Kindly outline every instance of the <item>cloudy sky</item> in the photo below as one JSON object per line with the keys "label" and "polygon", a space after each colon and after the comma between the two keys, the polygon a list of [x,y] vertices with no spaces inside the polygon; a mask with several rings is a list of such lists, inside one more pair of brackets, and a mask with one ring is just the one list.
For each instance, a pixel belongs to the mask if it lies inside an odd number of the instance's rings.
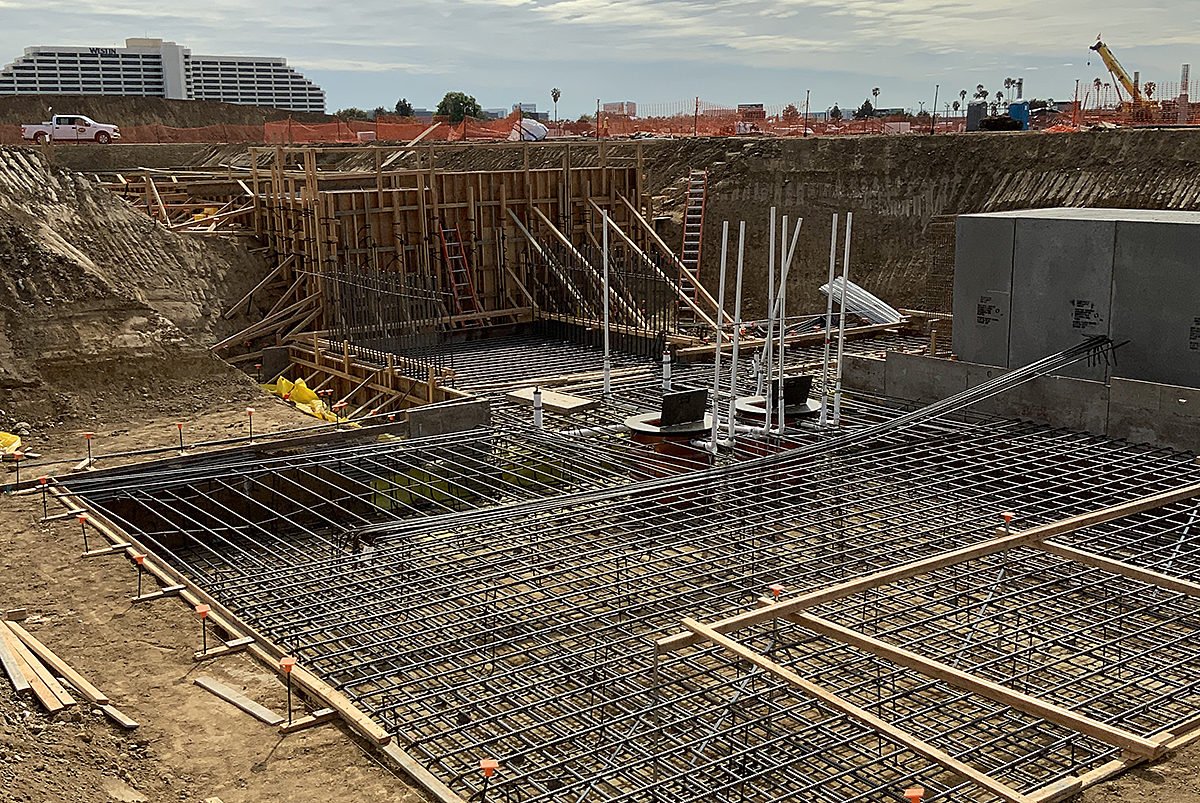
{"label": "cloudy sky", "polygon": [[595,108],[596,99],[682,106],[695,95],[716,104],[803,102],[806,90],[812,90],[811,109],[857,105],[878,85],[880,107],[931,105],[935,84],[941,84],[939,105],[981,82],[994,92],[1006,77],[1025,78],[1025,96],[1070,99],[1077,80],[1110,79],[1088,47],[1100,33],[1129,71],[1140,70],[1143,80],[1178,82],[1181,62],[1193,63],[1200,79],[1200,3],[1195,0],[1146,0],[1146,4],[1103,0],[388,0],[345,2],[238,0],[163,3],[159,0],[1,0],[0,63],[8,63],[28,45],[120,46],[127,36],[161,37],[189,46],[194,53],[280,55],[326,89],[329,108],[392,106],[399,96],[431,109],[447,90],[472,93],[485,108],[531,101],[548,110],[552,86],[561,88],[560,116],[575,116]]}

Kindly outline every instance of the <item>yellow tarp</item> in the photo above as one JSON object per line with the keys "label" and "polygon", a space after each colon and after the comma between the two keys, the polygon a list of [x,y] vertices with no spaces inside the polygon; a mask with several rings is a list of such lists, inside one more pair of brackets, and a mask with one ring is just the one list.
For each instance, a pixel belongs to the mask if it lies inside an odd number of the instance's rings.
{"label": "yellow tarp", "polygon": [[337,423],[339,420],[349,426],[359,426],[345,418],[339,418],[302,379],[293,382],[281,376],[277,383],[262,385],[266,390],[276,396],[292,403],[301,411],[328,422]]}
{"label": "yellow tarp", "polygon": [[19,436],[6,432],[0,432],[0,449],[7,454],[11,454],[19,450],[21,446],[21,440]]}

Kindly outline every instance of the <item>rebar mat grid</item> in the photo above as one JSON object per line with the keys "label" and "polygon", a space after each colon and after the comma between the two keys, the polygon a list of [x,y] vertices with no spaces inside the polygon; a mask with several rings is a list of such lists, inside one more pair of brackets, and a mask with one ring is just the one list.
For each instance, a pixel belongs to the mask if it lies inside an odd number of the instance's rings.
{"label": "rebar mat grid", "polygon": [[[731,694],[743,698],[727,670],[713,669],[711,651],[671,660],[687,680],[655,679],[651,641],[677,629],[681,616],[708,619],[749,608],[770,582],[807,589],[991,537],[1001,509],[1020,509],[1026,522],[1050,521],[1195,481],[1198,469],[1186,455],[1016,424],[974,425],[942,423],[900,433],[840,455],[776,465],[765,472],[753,462],[695,476],[690,486],[646,493],[634,485],[598,500],[584,493],[412,520],[381,533],[370,552],[333,554],[325,545],[287,549],[262,534],[280,523],[260,519],[244,532],[236,555],[194,531],[182,542],[165,512],[148,533],[135,516],[120,520],[247,621],[287,648],[398,735],[409,751],[466,798],[479,790],[478,759],[495,755],[506,768],[491,790],[518,800],[650,799],[783,800],[810,784],[814,800],[870,799],[885,780],[919,777],[937,792],[939,771],[897,748],[865,758],[863,743],[876,744],[875,734],[838,715],[779,744],[727,746],[759,770],[692,773],[714,761],[709,744],[675,735],[649,718],[654,710],[687,728],[722,720]],[[958,748],[1023,789],[1094,767],[1108,756],[1106,749],[1067,736],[992,751],[952,708],[936,706],[921,714],[923,732],[968,735]],[[772,751],[795,754],[795,738],[843,746],[821,752],[847,771],[813,778]],[[763,695],[744,698],[758,729],[783,707],[812,704],[765,686]],[[140,495],[165,493],[129,487],[104,489],[103,510]],[[944,799],[989,800],[979,789],[940,786]],[[1043,600],[1067,614],[1085,602],[1065,592]],[[313,511],[333,529],[340,514],[336,507]],[[614,715],[627,723],[584,739]],[[1054,726],[1038,720],[1032,729],[1054,734]]]}

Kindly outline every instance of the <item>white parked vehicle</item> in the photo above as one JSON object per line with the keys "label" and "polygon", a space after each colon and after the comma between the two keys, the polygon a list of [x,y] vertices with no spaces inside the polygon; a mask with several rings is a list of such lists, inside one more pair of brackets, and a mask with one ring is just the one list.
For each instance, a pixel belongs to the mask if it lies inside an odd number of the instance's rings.
{"label": "white parked vehicle", "polygon": [[51,120],[38,125],[21,125],[22,138],[40,143],[50,140],[57,142],[73,142],[92,141],[102,144],[107,144],[113,140],[120,138],[119,128],[114,125],[98,123],[85,116],[79,115],[54,115]]}

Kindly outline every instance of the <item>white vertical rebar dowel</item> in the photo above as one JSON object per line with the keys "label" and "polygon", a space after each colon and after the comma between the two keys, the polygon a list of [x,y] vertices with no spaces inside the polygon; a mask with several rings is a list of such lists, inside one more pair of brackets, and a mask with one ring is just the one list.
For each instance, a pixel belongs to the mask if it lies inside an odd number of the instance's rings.
{"label": "white vertical rebar dowel", "polygon": [[738,372],[741,317],[742,287],[746,222],[741,220],[740,224],[735,291],[735,305],[733,327],[733,337],[731,366],[730,397],[728,410],[727,433],[728,440],[733,443],[735,435],[735,408],[738,395]]}
{"label": "white vertical rebar dowel", "polygon": [[828,418],[829,386],[828,375],[830,361],[833,297],[832,284],[835,278],[838,214],[834,213],[832,217],[832,224],[829,263],[829,280],[830,291],[827,298],[827,312],[825,320],[825,331],[821,381],[821,407],[819,421],[819,425],[823,427],[827,424]]}
{"label": "white vertical rebar dowel", "polygon": [[846,303],[849,267],[852,215],[848,210],[846,217],[846,225],[844,249],[842,283],[843,291],[841,295],[839,330],[837,356],[836,382],[835,386],[833,412],[833,423],[836,427],[840,421],[841,388],[844,347],[844,336],[846,316]]}
{"label": "white vertical rebar dowel", "polygon": [[[764,433],[770,431],[774,407],[774,378],[776,349],[774,340],[775,334],[775,323],[777,319],[782,299],[778,293],[773,274],[769,278],[769,294],[774,298],[770,305],[767,339],[765,350],[765,388]],[[782,283],[787,248],[788,216],[784,214],[781,218],[781,230],[779,235],[780,257],[780,279]],[[773,265],[775,261],[775,242],[772,238],[769,261]],[[783,321],[779,318],[778,326],[783,327]]]}
{"label": "white vertical rebar dowel", "polygon": [[[768,368],[771,364],[771,343],[773,332],[774,301],[775,293],[774,281],[776,225],[776,207],[771,207],[769,218],[768,280],[768,323],[766,341],[762,349],[762,362],[757,366],[761,369],[763,362]],[[764,395],[763,375],[759,372],[756,387],[756,395]]]}
{"label": "white vertical rebar dowel", "polygon": [[662,359],[662,388],[664,392],[670,392],[672,389],[672,382],[671,378],[672,374],[671,357],[670,350],[665,348]]}
{"label": "white vertical rebar dowel", "polygon": [[718,304],[718,312],[715,322],[715,352],[711,434],[709,447],[711,451],[715,453],[717,446],[717,434],[719,423],[719,403],[722,333],[726,279],[727,250],[728,234],[728,221],[723,221],[722,236]]}
{"label": "white vertical rebar dowel", "polygon": [[779,315],[780,325],[778,383],[772,386],[776,389],[777,401],[778,430],[781,435],[785,427],[785,407],[783,389],[786,336],[786,283],[797,245],[803,219],[798,217],[789,247],[787,240],[786,216],[781,241],[783,261],[781,272],[779,292],[777,299],[780,311]]}
{"label": "white vertical rebar dowel", "polygon": [[533,394],[533,410],[534,426],[539,430],[543,428],[543,419],[542,396],[540,388],[535,387]]}
{"label": "white vertical rebar dowel", "polygon": [[611,389],[610,325],[609,308],[609,265],[608,242],[608,215],[606,209],[602,212],[603,290],[604,355],[603,374],[603,396],[606,401],[610,401],[612,396]]}

